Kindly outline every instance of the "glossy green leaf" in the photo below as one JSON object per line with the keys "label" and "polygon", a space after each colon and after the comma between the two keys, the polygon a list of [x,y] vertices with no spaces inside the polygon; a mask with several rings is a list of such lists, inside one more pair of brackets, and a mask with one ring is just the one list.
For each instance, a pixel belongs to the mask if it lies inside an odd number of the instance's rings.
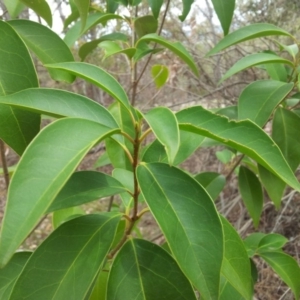
{"label": "glossy green leaf", "polygon": [[216,113],[227,117],[231,120],[237,120],[238,118],[238,108],[235,104],[234,106],[229,106],[219,109],[216,111],[214,112]]}
{"label": "glossy green leaf", "polygon": [[20,244],[36,225],[49,207],[85,155],[95,144],[109,135],[116,133],[117,130],[113,130],[95,122],[83,119],[75,118],[66,118],[57,121],[46,127],[35,139],[26,150],[20,161],[9,186],[8,199],[1,229],[0,246],[0,266],[5,265]]}
{"label": "glossy green leaf", "polygon": [[194,177],[205,189],[211,197],[215,201],[223,189],[226,183],[226,179],[225,176],[218,173],[212,172],[204,172],[199,174]]}
{"label": "glossy green leaf", "polygon": [[4,268],[0,269],[0,298],[3,300],[8,300],[9,298],[14,285],[24,266],[28,260],[32,252],[19,252],[14,254],[11,260]]}
{"label": "glossy green leaf", "polygon": [[[237,30],[229,34],[220,41],[213,49],[209,51],[208,56],[215,54],[233,45],[249,40],[256,38],[269,36],[276,35],[281,35],[288,36],[293,38],[291,34],[284,30],[272,24],[262,23],[256,23],[258,24],[253,24],[246,26],[244,26]],[[217,1],[222,3],[222,0]]]}
{"label": "glossy green leaf", "polygon": [[169,71],[167,67],[163,65],[153,65],[151,69],[151,74],[156,86],[158,89],[165,85],[169,77]]}
{"label": "glossy green leaf", "polygon": [[51,300],[49,299],[84,299],[105,260],[108,252],[113,241],[117,226],[121,216],[118,214],[95,215],[91,214],[77,218],[65,223],[59,227],[46,239],[30,258],[21,275],[17,281],[10,300],[24,298]]}
{"label": "glossy green leaf", "polygon": [[261,127],[263,127],[266,123],[275,109],[285,98],[292,91],[293,87],[293,83],[284,83],[279,81],[269,80],[259,80],[261,81],[256,81],[247,86],[242,92],[239,98],[238,107],[238,117],[240,120],[245,119],[250,119]]}
{"label": "glossy green leaf", "polygon": [[140,38],[148,34],[155,33],[157,33],[156,32],[158,28],[158,22],[156,18],[151,15],[147,15],[145,16],[139,17],[134,20],[134,28],[138,38]]}
{"label": "glossy green leaf", "polygon": [[273,234],[268,234],[263,237],[259,242],[258,247],[259,248],[258,250],[259,252],[268,251],[280,250],[288,241],[288,239],[280,234],[272,233]]}
{"label": "glossy green leaf", "polygon": [[294,64],[290,61],[282,58],[276,55],[267,53],[255,53],[257,54],[252,54],[244,57],[234,64],[225,74],[221,79],[220,82],[222,82],[227,79],[233,75],[246,69],[255,66],[263,64],[272,63],[279,63],[286,64],[292,66]]}
{"label": "glossy green leaf", "polygon": [[94,168],[98,168],[109,165],[111,163],[108,156],[107,152],[104,152],[97,160],[94,164],[93,166]]}
{"label": "glossy green leaf", "polygon": [[300,280],[299,282],[300,274],[300,269],[298,264],[296,260],[292,257],[280,251],[276,252],[265,252],[259,253],[259,256],[263,258],[272,268],[279,276],[292,290],[296,299],[299,299],[300,295]]}
{"label": "glossy green leaf", "polygon": [[238,179],[239,185],[239,189],[244,203],[253,221],[254,227],[256,228],[258,227],[263,207],[263,193],[261,185],[259,180],[256,175],[250,170],[244,166],[240,166]]}
{"label": "glossy green leaf", "polygon": [[52,225],[54,229],[58,228],[59,226],[68,221],[81,216],[84,215],[85,215],[85,211],[81,208],[77,206],[78,207],[72,207],[59,210],[53,212],[52,217]]}
{"label": "glossy green leaf", "polygon": [[[115,168],[112,173],[113,178],[114,178],[120,182],[123,186],[127,188],[127,190],[131,192],[133,195],[134,191],[134,176],[133,172],[123,169]],[[124,191],[125,190],[121,191],[124,192]]]}
{"label": "glossy green leaf", "polygon": [[136,52],[133,58],[135,62],[139,61],[141,59],[145,56],[151,53],[154,54],[159,52],[163,50],[162,48],[150,48],[147,42],[141,42],[137,45],[136,46]]}
{"label": "glossy green leaf", "polygon": [[70,47],[72,47],[75,42],[79,39],[82,34],[86,33],[86,32],[100,23],[104,24],[106,22],[113,19],[122,19],[124,18],[120,16],[115,14],[109,13],[101,13],[97,12],[95,13],[91,13],[87,18],[85,27],[82,31],[81,26],[82,28],[81,23],[80,21],[75,23],[75,25],[68,30],[64,38],[65,43]]}
{"label": "glossy green leaf", "polygon": [[[26,20],[14,20],[9,22],[9,23],[16,31],[21,37],[24,41],[29,49],[33,51],[43,64],[57,63],[62,62],[74,61],[74,58],[70,50],[63,40],[55,33],[48,28],[38,23],[32,21]],[[49,70],[51,77],[56,80],[63,80],[67,82],[74,82],[75,76],[68,73],[57,70]]]}
{"label": "glossy green leaf", "polygon": [[287,71],[284,65],[282,64],[266,64],[264,67],[266,70],[268,74],[271,79],[280,81],[285,82],[287,82],[287,78],[288,76]]}
{"label": "glossy green leaf", "polygon": [[165,147],[168,158],[169,165],[172,165],[177,154],[179,148],[180,142],[180,138],[178,125],[177,120],[175,116],[172,111],[167,108],[163,107],[158,107],[150,110],[145,116],[147,122],[151,128],[154,134],[163,146]]}
{"label": "glossy green leaf", "polygon": [[183,22],[186,18],[191,9],[192,4],[194,3],[194,0],[182,0],[183,6],[182,16],[181,14],[179,17],[179,19]]}
{"label": "glossy green leaf", "polygon": [[230,121],[226,118],[215,114],[199,106],[199,107],[188,108],[176,114],[181,129],[193,132],[219,141],[247,155],[259,163],[272,172],[296,190],[300,191],[300,185],[278,147],[270,137],[260,128],[252,122],[247,120],[239,121]]}
{"label": "glossy green leaf", "polygon": [[117,128],[118,126],[115,120],[109,112],[105,108],[94,101],[86,97],[66,91],[60,90],[40,88],[36,88],[34,89],[27,89],[14,94],[2,97],[0,95],[0,104],[4,104],[8,105],[14,109],[20,109],[51,116],[58,118],[67,116],[68,117],[78,117],[97,122],[111,128]]}
{"label": "glossy green leaf", "polygon": [[123,49],[119,44],[111,41],[104,41],[99,44],[99,47],[103,48],[105,50],[105,54],[103,58],[104,59],[105,59],[113,55],[119,54],[123,54],[127,55],[130,60],[135,54],[136,50],[135,48],[127,48]]}
{"label": "glossy green leaf", "polygon": [[77,8],[80,15],[81,23],[81,31],[84,31],[86,25],[89,9],[90,4],[90,0],[73,0]]}
{"label": "glossy green leaf", "polygon": [[4,3],[8,11],[11,18],[16,18],[19,14],[25,7],[23,3],[22,3],[18,0],[3,0]]}
{"label": "glossy green leaf", "polygon": [[212,0],[213,5],[216,13],[220,22],[225,36],[228,34],[231,23],[232,20],[235,7],[235,0],[226,0],[226,2],[222,0]]}
{"label": "glossy green leaf", "polygon": [[281,208],[280,207],[282,197],[283,197],[286,186],[286,183],[268,170],[259,164],[258,167],[259,176],[262,183],[267,192],[268,195],[274,204],[276,208],[277,209]]}
{"label": "glossy green leaf", "polygon": [[244,300],[245,298],[239,293],[238,292],[223,276],[221,276],[220,291],[220,293],[219,300]]}
{"label": "glossy green leaf", "polygon": [[[178,151],[176,156],[174,160],[174,166],[178,165],[184,161],[189,157],[199,148],[205,138],[200,135],[185,131],[180,130],[180,143]],[[154,142],[149,145],[143,154],[142,161],[147,162],[163,162],[167,163],[168,161],[166,151],[163,145],[156,139]]]}
{"label": "glossy green leaf", "polygon": [[84,44],[79,48],[79,52],[78,52],[81,59],[83,62],[87,56],[89,54],[95,49],[98,47],[98,44],[104,41],[122,41],[126,42],[128,38],[125,34],[117,32],[113,33],[101,36],[101,38],[93,40]]}
{"label": "glossy green leaf", "polygon": [[299,134],[300,122],[300,117],[291,111],[280,107],[276,111],[273,119],[272,134],[272,138],[278,145],[290,166],[294,172],[300,164],[300,150],[299,152],[300,146]]}
{"label": "glossy green leaf", "polygon": [[123,88],[114,77],[102,69],[96,66],[89,64],[81,62],[67,62],[65,63],[59,63],[55,64],[47,65],[47,69],[48,68],[63,70],[80,77],[94,84],[102,89],[118,101],[123,105],[129,110],[131,110],[129,100]]}
{"label": "glossy green leaf", "polygon": [[[167,299],[184,299],[188,300],[196,299],[193,289],[189,281],[184,275],[174,259],[167,252],[157,245],[145,240],[137,239],[129,239],[123,246],[115,258],[110,272],[107,289],[107,300],[122,299],[126,300],[139,299],[155,300],[164,298]],[[153,285],[155,282],[155,288]]]}
{"label": "glossy green leaf", "polygon": [[224,232],[225,250],[221,272],[226,279],[244,298],[251,300],[253,296],[252,282],[251,273],[250,261],[245,248],[243,242],[240,237],[236,231],[228,221],[223,217],[221,217]]}
{"label": "glossy green leaf", "polygon": [[116,13],[114,12],[118,9],[119,3],[118,5],[117,1],[113,0],[106,0],[106,7],[107,13]]}
{"label": "glossy green leaf", "polygon": [[95,171],[81,171],[73,174],[62,189],[58,194],[48,209],[47,213],[69,207],[76,206],[93,201],[106,197],[120,193],[124,192],[126,190],[119,181],[112,177],[104,173],[99,172]]}
{"label": "glossy green leaf", "polygon": [[[38,81],[33,62],[27,49],[23,41],[9,24],[0,20],[0,96],[12,94],[24,89],[34,87],[38,87]],[[36,114],[9,107],[5,105],[0,104],[0,138],[20,155],[21,155],[27,146],[40,129],[40,116]]]}
{"label": "glossy green leaf", "polygon": [[222,164],[227,164],[231,162],[234,156],[234,153],[228,149],[224,149],[220,151],[216,151],[216,156],[220,162],[224,163]]}
{"label": "glossy green leaf", "polygon": [[78,19],[79,19],[80,15],[78,10],[77,8],[73,10],[72,10],[71,14],[67,17],[66,18],[64,21],[64,30],[67,29],[67,28],[70,24],[74,22]]}
{"label": "glossy green leaf", "polygon": [[244,244],[249,257],[253,257],[257,252],[258,246],[260,242],[266,235],[265,233],[257,232],[251,234],[244,239]]}
{"label": "glossy green leaf", "polygon": [[204,299],[217,299],[219,292],[220,271],[223,258],[223,232],[220,219],[212,200],[204,189],[194,179],[184,172],[176,168],[160,163],[141,164],[137,170],[137,176],[141,191],[148,205],[166,238],[174,257],[185,274],[195,287],[197,288]]}
{"label": "glossy green leaf", "polygon": [[147,0],[148,3],[151,8],[153,15],[156,19],[158,19],[162,5],[163,5],[163,0]]}
{"label": "glossy green leaf", "polygon": [[28,7],[32,9],[35,13],[45,20],[50,27],[52,27],[52,13],[47,1],[43,0],[19,0],[23,3]]}
{"label": "glossy green leaf", "polygon": [[177,42],[174,43],[170,42],[164,38],[156,34],[149,34],[144,36],[138,40],[136,46],[137,46],[142,42],[154,42],[161,45],[165,47],[171,51],[183,60],[191,69],[196,76],[200,75],[199,74],[197,66],[192,56],[191,55],[185,48],[181,43]]}
{"label": "glossy green leaf", "polygon": [[132,170],[132,166],[130,161],[129,160],[127,155],[124,150],[125,145],[124,144],[124,138],[122,137],[117,137],[117,140],[114,136],[114,138],[110,138],[106,139],[105,144],[106,142],[106,150],[109,158],[114,168],[119,168],[123,169]]}
{"label": "glossy green leaf", "polygon": [[89,298],[87,299],[92,300],[106,300],[106,293],[108,278],[109,274],[108,270],[101,270],[99,274],[95,284],[92,292]]}

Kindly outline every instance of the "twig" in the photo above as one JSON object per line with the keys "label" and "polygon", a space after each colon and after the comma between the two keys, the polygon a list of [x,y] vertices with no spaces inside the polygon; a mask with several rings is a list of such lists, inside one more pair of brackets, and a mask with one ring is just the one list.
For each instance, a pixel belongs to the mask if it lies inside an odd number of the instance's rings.
{"label": "twig", "polygon": [[2,164],[3,172],[6,185],[6,190],[8,190],[9,184],[10,181],[8,168],[5,153],[5,147],[4,143],[0,138],[0,153]]}

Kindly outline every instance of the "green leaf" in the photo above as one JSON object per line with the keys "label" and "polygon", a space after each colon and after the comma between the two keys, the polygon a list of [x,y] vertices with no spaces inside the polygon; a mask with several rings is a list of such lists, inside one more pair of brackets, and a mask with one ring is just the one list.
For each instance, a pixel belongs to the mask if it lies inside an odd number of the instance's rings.
{"label": "green leaf", "polygon": [[156,18],[151,15],[147,15],[138,18],[134,20],[134,28],[138,38],[140,38],[148,34],[155,33],[157,33],[156,32],[158,28],[158,22]]}
{"label": "green leaf", "polygon": [[222,82],[227,79],[233,75],[246,69],[250,67],[251,67],[263,64],[272,63],[281,63],[289,65],[293,67],[293,63],[290,61],[282,58],[276,55],[267,53],[255,53],[257,54],[252,54],[244,57],[234,64],[225,74],[221,79],[220,82]]}
{"label": "green leaf", "polygon": [[[127,190],[131,192],[133,195],[134,191],[134,176],[133,172],[129,171],[125,169],[114,168],[113,172],[112,173],[113,178],[114,178],[120,182],[123,186],[127,188]],[[124,191],[125,190],[121,191],[124,192]]]}
{"label": "green leaf", "polygon": [[239,189],[244,203],[253,221],[254,227],[256,228],[258,227],[263,207],[263,193],[261,185],[259,180],[256,175],[250,170],[244,166],[240,166],[239,171],[238,179],[239,185]]}
{"label": "green leaf", "polygon": [[67,47],[72,47],[73,45],[80,37],[82,35],[92,28],[96,26],[97,24],[102,23],[103,24],[110,20],[115,19],[122,19],[124,18],[120,16],[115,14],[109,13],[100,13],[96,12],[98,13],[93,13],[89,15],[88,16],[86,22],[85,28],[82,30],[81,22],[76,22],[74,26],[69,29],[64,38],[65,43],[69,46]]}
{"label": "green leaf", "polygon": [[19,14],[25,7],[23,3],[22,3],[18,0],[3,0],[4,3],[8,11],[11,18],[16,18]]}
{"label": "green leaf", "polygon": [[179,19],[183,22],[185,20],[187,16],[190,11],[192,5],[194,1],[195,0],[182,0],[183,6],[182,16],[181,14],[179,17]]}
{"label": "green leaf", "polygon": [[271,79],[280,81],[285,82],[287,82],[287,78],[288,76],[287,71],[284,65],[282,64],[266,64],[264,67],[266,70]]}
{"label": "green leaf", "polygon": [[78,117],[97,122],[111,128],[119,128],[115,120],[112,116],[104,107],[92,100],[86,97],[66,91],[60,90],[40,88],[35,89],[27,89],[14,94],[3,97],[0,97],[0,104],[4,104],[8,105],[14,109],[20,109],[51,116],[58,118],[67,116],[70,117]]}
{"label": "green leaf", "polygon": [[[21,90],[33,87],[38,87],[38,81],[33,62],[27,49],[23,41],[9,24],[0,20],[0,96],[2,96],[15,93]],[[40,116],[14,108],[9,107],[5,105],[0,105],[0,138],[20,155],[21,155],[27,146],[40,129]]]}
{"label": "green leaf", "polygon": [[231,23],[232,20],[235,7],[235,0],[226,0],[226,2],[222,0],[212,0],[213,5],[216,13],[220,22],[225,36],[228,34]]}
{"label": "green leaf", "polygon": [[136,48],[142,42],[154,42],[161,45],[165,47],[181,58],[191,69],[196,76],[200,75],[199,74],[197,66],[193,58],[190,54],[184,47],[181,43],[177,42],[174,43],[170,42],[164,38],[156,34],[149,34],[144,36],[137,41]]}
{"label": "green leaf", "polygon": [[107,254],[113,241],[117,226],[121,216],[118,214],[95,215],[91,214],[77,218],[65,223],[59,227],[40,245],[30,258],[21,275],[17,281],[10,299],[30,298],[35,299],[84,299],[97,275],[101,266],[106,259]]}
{"label": "green leaf", "polygon": [[115,12],[117,9],[119,5],[117,2],[118,1],[112,0],[106,0],[106,3],[107,13],[115,13]]}
{"label": "green leaf", "polygon": [[147,122],[151,128],[153,132],[162,145],[165,147],[168,158],[169,164],[172,165],[173,163],[179,148],[180,140],[179,130],[177,120],[175,116],[172,111],[167,108],[163,107],[158,107],[150,110],[145,116]]}
{"label": "green leaf", "polygon": [[152,11],[153,15],[156,19],[158,19],[162,5],[163,5],[163,0],[147,0],[148,4],[150,7]]}
{"label": "green leaf", "polygon": [[221,276],[220,291],[220,295],[219,300],[244,300],[245,298],[239,293],[237,291],[223,276]]}
{"label": "green leaf", "polygon": [[11,260],[4,268],[0,269],[0,298],[3,300],[8,300],[10,297],[11,292],[15,283],[23,268],[32,253],[33,252],[19,252],[14,254]]}
{"label": "green leaf", "polygon": [[102,89],[118,101],[125,107],[130,111],[131,111],[129,100],[123,88],[115,78],[108,73],[102,69],[96,66],[89,64],[81,62],[67,62],[65,63],[61,63],[46,65],[46,67],[54,69],[63,70],[80,77],[94,84]]}
{"label": "green leaf", "polygon": [[235,104],[234,106],[229,106],[219,109],[216,110],[215,113],[228,117],[231,120],[237,120],[238,118],[238,108]]}
{"label": "green leaf", "polygon": [[110,162],[107,152],[104,152],[97,160],[94,164],[93,166],[94,168],[98,168],[109,165],[110,163]]}
{"label": "green leaf", "polygon": [[265,233],[256,232],[251,234],[244,239],[244,244],[247,251],[249,257],[252,257],[257,254],[256,253],[260,242],[266,235]]}
{"label": "green leaf", "polygon": [[[74,58],[70,50],[63,40],[55,33],[48,28],[38,23],[32,21],[26,20],[15,20],[13,21],[9,21],[9,23],[16,31],[21,37],[29,49],[33,51],[43,64],[57,63],[61,62],[74,61]],[[75,76],[68,73],[56,70],[50,70],[49,72],[52,78],[56,80],[63,80],[70,83],[74,81]]]}
{"label": "green leaf", "polygon": [[51,204],[47,211],[47,213],[69,207],[76,206],[93,201],[106,197],[120,193],[125,192],[126,190],[119,181],[112,177],[106,174],[95,171],[81,171],[73,174]]}
{"label": "green leaf", "polygon": [[[256,38],[269,36],[276,35],[281,35],[288,36],[292,38],[294,37],[291,34],[284,30],[274,25],[265,23],[259,23],[255,24],[252,24],[241,28],[229,34],[220,41],[213,49],[208,52],[207,56],[215,54],[229,47],[242,42]],[[217,1],[220,2],[224,2],[221,0]]]}
{"label": "green leaf", "polygon": [[105,42],[101,42],[101,43],[99,46],[105,50],[105,54],[103,58],[104,59],[105,59],[113,55],[120,54],[125,54],[130,59],[135,55],[136,51],[136,49],[134,48],[127,48],[123,49],[119,44],[111,41],[103,41]]}
{"label": "green leaf", "polygon": [[224,232],[225,250],[221,272],[228,282],[246,299],[252,300],[253,295],[252,282],[250,262],[245,248],[243,242],[240,237],[236,231],[228,221],[223,217],[221,217]]}
{"label": "green leaf", "polygon": [[89,11],[90,1],[91,0],[73,0],[77,8],[80,15],[81,23],[81,31],[83,32],[85,28]]}
{"label": "green leaf", "polygon": [[168,79],[169,75],[169,71],[167,67],[163,65],[153,65],[151,69],[151,73],[152,77],[154,80],[155,84],[158,89],[165,85]]}
{"label": "green leaf", "polygon": [[108,270],[101,270],[99,275],[97,279],[90,297],[87,299],[92,300],[106,300],[106,294],[108,278],[109,274]]}
{"label": "green leaf", "polygon": [[50,27],[52,27],[52,13],[50,8],[48,4],[45,0],[19,0],[23,3],[28,7],[32,9],[35,13],[45,20],[49,26]]}
{"label": "green leaf", "polygon": [[[184,161],[198,149],[202,143],[204,139],[204,137],[198,135],[190,132],[180,130],[180,143],[178,151],[173,163],[175,166],[178,165]],[[156,139],[154,142],[149,145],[143,154],[142,161],[147,162],[163,162],[167,163],[168,161],[166,151],[163,145]]]}
{"label": "green leaf", "polygon": [[129,39],[128,38],[125,34],[117,32],[109,34],[105,35],[104,34],[101,38],[93,40],[82,45],[79,49],[79,55],[82,61],[86,58],[88,54],[92,52],[93,50],[97,48],[98,44],[104,41],[117,41],[117,40],[125,42]]}
{"label": "green leaf", "polygon": [[300,146],[299,135],[300,121],[300,117],[291,111],[280,107],[276,111],[273,120],[272,133],[272,137],[279,147],[290,166],[293,171],[295,171],[299,165],[300,161],[300,150],[299,152]]}
{"label": "green leaf", "polygon": [[68,221],[75,218],[85,215],[85,211],[79,207],[78,206],[76,207],[67,208],[55,211],[52,215],[52,224],[54,229],[58,228],[59,226]]}
{"label": "green leaf", "polygon": [[281,200],[283,196],[286,187],[286,183],[268,170],[259,164],[258,167],[259,176],[262,183],[267,192],[268,195],[274,204],[277,210],[280,208]]}
{"label": "green leaf", "polygon": [[46,127],[35,139],[26,150],[20,161],[9,186],[8,199],[1,229],[0,244],[0,265],[4,266],[23,240],[37,224],[46,211],[85,155],[96,143],[110,135],[116,133],[118,130],[113,130],[95,122],[83,119],[75,118],[66,118],[57,121]]}
{"label": "green leaf", "polygon": [[[122,299],[126,300],[139,299],[155,300],[164,298],[167,299],[196,299],[195,294],[191,285],[178,266],[176,262],[167,252],[157,245],[145,240],[137,239],[129,239],[123,246],[115,258],[110,272],[107,289],[107,300]],[[155,289],[153,285],[155,282]]]}
{"label": "green leaf", "polygon": [[226,177],[218,173],[212,172],[204,172],[199,174],[194,177],[205,189],[211,197],[215,201],[223,189],[226,183]]}
{"label": "green leaf", "polygon": [[260,252],[259,254],[272,268],[279,276],[292,290],[296,299],[299,299],[300,295],[300,280],[299,282],[300,274],[300,269],[298,264],[295,259],[288,255],[280,251],[276,252]]}
{"label": "green leaf", "polygon": [[238,107],[238,116],[239,120],[246,119],[250,119],[261,127],[263,127],[266,123],[275,109],[287,96],[291,92],[293,88],[293,83],[284,83],[279,81],[269,80],[259,80],[261,81],[256,81],[250,84],[244,89],[239,98]]}
{"label": "green leaf", "polygon": [[299,191],[300,189],[300,185],[278,147],[270,137],[260,128],[252,122],[247,120],[239,121],[230,121],[226,118],[213,113],[199,106],[199,107],[188,108],[176,114],[181,129],[193,132],[219,141],[247,155],[262,165],[295,189]]}
{"label": "green leaf", "polygon": [[148,205],[166,238],[174,257],[185,274],[192,283],[199,291],[201,295],[204,299],[217,299],[219,292],[220,271],[223,258],[223,232],[220,219],[212,200],[204,189],[194,179],[184,172],[176,168],[161,163],[141,164],[137,170],[137,176],[141,191]]}
{"label": "green leaf", "polygon": [[258,250],[259,252],[268,251],[280,250],[288,241],[289,240],[285,237],[279,234],[274,233],[272,234],[268,234],[263,237],[259,242],[258,246]]}

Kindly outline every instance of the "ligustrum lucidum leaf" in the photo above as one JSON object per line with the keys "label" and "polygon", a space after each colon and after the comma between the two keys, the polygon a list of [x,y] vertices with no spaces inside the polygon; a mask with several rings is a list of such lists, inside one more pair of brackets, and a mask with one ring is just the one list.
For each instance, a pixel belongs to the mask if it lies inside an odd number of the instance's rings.
{"label": "ligustrum lucidum leaf", "polygon": [[113,241],[121,214],[92,214],[79,217],[71,220],[58,227],[38,248],[30,258],[15,285],[10,300],[24,298],[51,300],[49,299],[66,300],[64,299],[80,300],[84,299],[97,275],[100,270]]}
{"label": "ligustrum lucidum leaf", "polygon": [[114,130],[92,121],[76,118],[66,118],[57,121],[44,128],[26,150],[20,161],[12,179],[9,187],[7,203],[1,228],[0,245],[0,266],[4,266],[21,243],[36,225],[48,209],[55,198],[85,155],[95,144],[110,135],[118,132],[118,128]]}
{"label": "ligustrum lucidum leaf", "polygon": [[[256,38],[275,35],[281,35],[288,36],[293,38],[291,34],[284,30],[272,24],[262,23],[258,23],[256,24],[252,24],[247,26],[243,26],[243,27],[229,34],[220,41],[213,49],[208,52],[207,56],[215,54],[233,45],[249,40]],[[220,3],[223,0],[219,0]]]}
{"label": "ligustrum lucidum leaf", "polygon": [[158,19],[161,8],[163,4],[163,0],[147,0],[148,3],[151,8],[153,15],[156,19]]}
{"label": "ligustrum lucidum leaf", "polygon": [[236,290],[246,299],[251,300],[253,296],[250,260],[249,259],[243,242],[240,237],[236,231],[232,226],[225,218],[221,216],[221,220],[223,225],[225,246],[225,250],[221,272],[225,279],[229,282],[232,287]]}
{"label": "ligustrum lucidum leaf", "polygon": [[213,5],[216,13],[220,22],[225,36],[228,34],[233,15],[235,7],[235,0],[226,0],[226,2],[222,0],[212,0]]}
{"label": "ligustrum lucidum leaf", "polygon": [[48,4],[45,0],[31,1],[33,0],[19,0],[22,2],[28,7],[32,9],[34,12],[45,20],[49,26],[50,27],[52,27],[52,15],[51,10]]}
{"label": "ligustrum lucidum leaf", "polygon": [[[8,22],[20,36],[30,50],[32,50],[39,59],[43,64],[57,63],[62,62],[74,61],[74,58],[69,48],[65,43],[58,35],[48,28],[38,23],[32,21],[26,20],[13,20]],[[49,70],[51,77],[55,80],[61,80],[72,83],[75,79],[75,76],[69,73],[63,71],[57,70]]]}
{"label": "ligustrum lucidum leaf", "polygon": [[20,2],[20,0],[3,0],[4,3],[8,11],[11,18],[16,18],[19,14],[24,8],[25,7],[23,3]]}
{"label": "ligustrum lucidum leaf", "polygon": [[207,193],[197,181],[181,170],[162,163],[151,163],[140,165],[137,170],[137,176],[141,191],[150,209],[153,214],[166,238],[175,259],[187,277],[199,291],[203,299],[217,299],[219,294],[220,273],[223,257],[223,234],[222,225],[213,202]]}
{"label": "ligustrum lucidum leaf", "polygon": [[154,42],[161,45],[165,47],[171,51],[183,60],[191,69],[196,76],[200,75],[199,74],[198,69],[194,60],[190,54],[184,47],[181,43],[177,42],[173,43],[158,35],[153,33],[154,34],[148,34],[139,39],[136,44],[136,47],[138,47],[138,44],[142,42]]}
{"label": "ligustrum lucidum leaf", "polygon": [[183,110],[176,115],[181,129],[193,132],[213,139],[221,142],[247,155],[258,162],[292,187],[300,192],[300,185],[278,147],[270,137],[259,127],[254,123],[249,120],[235,121],[231,120],[213,113],[199,106],[197,107],[188,108]]}
{"label": "ligustrum lucidum leaf", "polygon": [[78,10],[80,16],[81,24],[81,31],[84,31],[85,28],[88,15],[90,3],[90,0],[73,0]]}
{"label": "ligustrum lucidum leaf", "polygon": [[151,69],[151,74],[156,86],[158,89],[165,85],[169,77],[169,70],[166,66],[162,65],[153,65]]}
{"label": "ligustrum lucidum leaf", "polygon": [[32,89],[28,89],[3,97],[0,96],[0,104],[6,104],[13,108],[17,108],[23,110],[32,111],[36,113],[51,116],[56,118],[67,117],[77,117],[89,120],[94,121],[107,127],[114,128],[119,128],[115,120],[108,110],[94,101],[86,97],[66,91],[62,90],[39,88],[34,88]]}
{"label": "ligustrum lucidum leaf", "polygon": [[176,117],[175,116],[172,111],[167,108],[163,107],[158,107],[150,110],[145,116],[147,122],[151,128],[153,132],[156,137],[165,148],[168,159],[169,164],[172,165],[177,154],[179,148],[180,140],[179,129]]}
{"label": "ligustrum lucidum leaf", "polygon": [[192,4],[194,3],[194,0],[182,0],[183,6],[182,16],[181,14],[179,17],[179,19],[183,22],[186,18],[191,9]]}
{"label": "ligustrum lucidum leaf", "polygon": [[107,300],[118,300],[116,299],[130,300],[134,299],[138,300],[155,300],[164,298],[167,299],[182,299],[191,300],[196,299],[195,294],[191,285],[178,266],[174,258],[159,246],[148,241],[139,239],[129,239],[123,246],[115,258],[112,265],[108,281],[107,292]]}
{"label": "ligustrum lucidum leaf", "polygon": [[238,116],[239,120],[246,119],[250,119],[261,127],[265,125],[272,113],[275,109],[285,98],[293,89],[293,83],[286,83],[278,81],[272,80],[260,80],[252,83],[247,86],[242,92],[239,98],[238,105]]}
{"label": "ligustrum lucidum leaf", "polygon": [[253,221],[254,227],[256,228],[258,227],[263,207],[263,192],[261,184],[255,173],[254,173],[249,169],[240,165],[238,178],[239,186],[240,193],[243,201]]}
{"label": "ligustrum lucidum leaf", "polygon": [[100,199],[106,197],[120,193],[125,192],[126,190],[119,181],[112,177],[104,173],[99,172],[95,171],[81,171],[79,172],[75,172],[69,179],[65,185],[54,200],[48,209],[47,213],[57,210],[79,205]]}
{"label": "ligustrum lucidum leaf", "polygon": [[252,54],[244,57],[235,63],[225,74],[221,79],[219,83],[220,83],[237,73],[251,67],[263,64],[272,63],[279,63],[286,64],[292,66],[294,66],[292,62],[286,59],[284,59],[276,55],[268,53],[255,53],[257,54]]}
{"label": "ligustrum lucidum leaf", "polygon": [[11,292],[15,283],[23,268],[32,253],[33,252],[27,252],[23,251],[25,252],[19,252],[14,254],[11,260],[4,268],[0,269],[0,298],[3,300],[9,300]]}
{"label": "ligustrum lucidum leaf", "polygon": [[[21,90],[33,87],[38,87],[38,81],[34,65],[27,48],[22,40],[12,27],[7,23],[0,20],[0,96],[3,96],[15,93]],[[21,155],[34,136],[39,132],[40,126],[40,116],[31,112],[25,112],[16,108],[12,108],[6,105],[0,104],[0,138],[20,155]]]}

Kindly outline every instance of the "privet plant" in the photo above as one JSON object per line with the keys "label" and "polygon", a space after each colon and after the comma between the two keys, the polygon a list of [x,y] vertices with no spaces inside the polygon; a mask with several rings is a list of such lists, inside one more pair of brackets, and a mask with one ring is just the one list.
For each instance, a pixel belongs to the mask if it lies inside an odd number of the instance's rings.
{"label": "privet plant", "polygon": [[[193,58],[181,43],[171,41],[161,36],[165,15],[171,0],[106,0],[106,12],[91,4],[89,0],[70,0],[71,14],[66,20],[71,26],[63,40],[48,27],[32,21],[16,19],[0,23],[0,138],[21,156],[10,182],[5,212],[1,227],[0,248],[0,299],[7,299],[148,299],[252,299],[257,276],[252,258],[258,256],[265,260],[289,287],[297,300],[300,294],[300,270],[296,260],[282,251],[287,239],[277,234],[255,233],[242,240],[230,223],[217,211],[213,200],[224,185],[218,174],[206,173],[191,175],[176,166],[186,159],[208,138],[227,146],[239,156],[239,189],[245,205],[257,228],[263,206],[263,187],[278,209],[287,185],[300,192],[300,185],[294,174],[300,162],[300,148],[299,131],[300,125],[299,92],[299,41],[282,29],[270,24],[253,24],[228,33],[235,5],[235,0],[212,0],[225,36],[207,55],[213,55],[231,46],[251,39],[269,36],[287,36],[291,42],[288,46],[278,43],[278,53],[269,51],[252,54],[239,60],[223,77],[222,81],[243,70],[257,65],[269,75],[270,79],[255,81],[245,88],[228,118],[224,109],[219,114],[197,106],[184,109],[175,114],[166,107],[156,107],[146,112],[139,111],[134,105],[139,77],[137,64],[145,63],[161,49],[167,49],[186,63],[195,75],[200,76]],[[82,60],[100,43],[105,42],[107,55],[121,54],[126,55],[132,67],[132,85],[128,96],[116,79],[98,66],[74,60],[70,49],[79,37],[100,24],[106,27],[109,20],[127,23],[131,31],[131,36],[115,32],[83,44],[78,50]],[[46,67],[54,80],[71,82],[78,76],[110,94],[116,100],[108,109],[86,97],[63,90],[40,88],[31,53]],[[108,159],[114,168],[111,176],[97,171],[74,171],[91,148],[104,140],[106,151],[102,159],[103,165]],[[20,245],[47,214],[52,214],[54,230],[34,252],[17,252]],[[133,231],[145,213],[153,214],[167,242],[162,247],[144,239],[134,237]],[[51,26],[52,21],[50,8],[46,1],[5,0],[7,10],[13,19],[26,4]],[[82,204],[118,194],[122,202],[119,211],[87,214],[78,206]],[[162,65],[155,65],[152,70],[153,79],[159,87],[166,83],[168,70]],[[182,22],[186,17],[193,1],[182,0]],[[56,119],[51,124],[40,130],[41,114]],[[140,5],[150,6],[149,15],[139,15]],[[272,120],[272,137],[268,135],[262,128]],[[145,139],[150,132],[157,138],[145,146]],[[125,6],[133,15],[123,15]],[[147,203],[147,208],[140,209],[139,202]]]}

